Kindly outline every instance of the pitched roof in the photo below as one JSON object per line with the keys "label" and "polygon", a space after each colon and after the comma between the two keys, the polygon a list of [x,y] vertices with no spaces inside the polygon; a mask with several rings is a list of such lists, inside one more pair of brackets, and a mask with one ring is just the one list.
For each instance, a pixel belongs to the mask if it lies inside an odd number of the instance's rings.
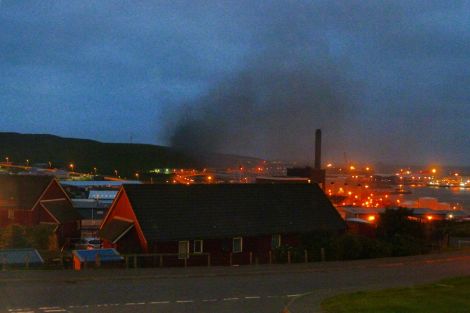
{"label": "pitched roof", "polygon": [[133,221],[128,221],[116,218],[113,218],[112,220],[105,224],[103,228],[99,230],[99,234],[100,238],[106,239],[113,243],[115,242],[132,228],[134,225]]}
{"label": "pitched roof", "polygon": [[81,219],[81,217],[77,210],[73,207],[69,200],[65,199],[59,199],[55,200],[51,200],[41,201],[41,205],[61,223],[76,221]]}
{"label": "pitched roof", "polygon": [[197,238],[217,238],[241,235],[248,236],[265,235],[279,233],[300,233],[321,230],[329,230],[334,231],[344,229],[346,225],[336,210],[320,188],[315,184],[244,184],[180,185],[156,184],[152,185],[123,185],[144,234],[148,240],[175,240]]}
{"label": "pitched roof", "polygon": [[24,248],[26,249],[6,249],[0,250],[0,260],[2,263],[4,259],[7,264],[27,264],[25,263],[34,264],[40,264],[44,263],[43,259],[36,249]]}
{"label": "pitched roof", "polygon": [[6,207],[16,209],[32,209],[34,205],[45,190],[54,178],[50,176],[19,175],[0,175],[0,207]]}

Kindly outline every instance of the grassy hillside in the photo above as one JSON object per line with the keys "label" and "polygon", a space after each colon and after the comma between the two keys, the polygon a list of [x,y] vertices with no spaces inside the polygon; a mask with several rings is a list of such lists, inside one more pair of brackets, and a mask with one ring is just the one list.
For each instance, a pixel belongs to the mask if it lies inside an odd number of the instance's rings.
{"label": "grassy hillside", "polygon": [[256,159],[226,155],[213,154],[194,156],[168,147],[144,144],[103,143],[91,140],[66,138],[50,135],[22,134],[14,133],[0,133],[0,157],[2,161],[8,156],[10,161],[17,163],[25,163],[27,158],[31,164],[52,162],[53,166],[59,168],[66,168],[71,161],[75,164],[75,170],[81,172],[92,172],[94,167],[98,168],[98,174],[112,174],[116,168],[120,175],[130,177],[137,171],[145,171],[155,168],[179,168],[236,166],[237,163],[256,162]]}

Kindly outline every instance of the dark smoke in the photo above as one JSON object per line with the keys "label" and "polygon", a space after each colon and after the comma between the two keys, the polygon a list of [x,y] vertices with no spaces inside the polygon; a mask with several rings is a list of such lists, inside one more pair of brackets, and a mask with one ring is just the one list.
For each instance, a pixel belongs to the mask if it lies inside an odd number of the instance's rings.
{"label": "dark smoke", "polygon": [[[347,74],[347,62],[332,61],[328,45],[321,34],[314,33],[309,23],[305,24],[297,13],[296,17],[283,16],[282,22],[268,23],[256,38],[262,45],[258,52],[250,57],[243,68],[222,81],[215,84],[203,97],[184,104],[173,126],[170,138],[172,146],[194,153],[215,152],[231,153],[275,159],[286,159],[311,162],[313,158],[314,134],[316,128],[322,128],[325,135],[325,152],[342,154],[346,145],[344,132],[353,118],[356,107],[354,94],[358,92]],[[290,25],[287,21],[298,21],[302,21]]]}

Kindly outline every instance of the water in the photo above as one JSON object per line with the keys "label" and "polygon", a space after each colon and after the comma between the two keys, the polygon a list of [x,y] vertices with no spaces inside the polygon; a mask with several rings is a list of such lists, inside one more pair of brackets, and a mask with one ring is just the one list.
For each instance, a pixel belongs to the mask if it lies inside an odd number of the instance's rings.
{"label": "water", "polygon": [[[458,204],[462,206],[466,211],[470,213],[470,188],[454,188],[432,187],[411,187],[412,194],[404,194],[399,196],[403,201],[410,200],[416,200],[421,197],[432,197],[437,198],[439,202],[447,202],[453,204]],[[409,186],[406,187],[409,188]]]}

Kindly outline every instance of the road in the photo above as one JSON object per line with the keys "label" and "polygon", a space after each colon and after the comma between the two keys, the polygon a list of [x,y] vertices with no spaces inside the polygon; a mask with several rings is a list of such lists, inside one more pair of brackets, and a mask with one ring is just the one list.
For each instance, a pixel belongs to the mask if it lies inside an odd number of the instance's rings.
{"label": "road", "polygon": [[79,272],[67,271],[34,271],[0,272],[0,312],[30,313],[85,312],[146,312],[179,313],[189,312],[220,313],[236,312],[249,313],[280,312],[288,303],[291,313],[315,312],[322,298],[342,292],[363,289],[371,289],[430,282],[444,277],[470,275],[470,251],[457,253],[401,258],[344,262],[313,263],[309,264],[248,266],[236,268],[229,267],[123,270],[91,270]]}

